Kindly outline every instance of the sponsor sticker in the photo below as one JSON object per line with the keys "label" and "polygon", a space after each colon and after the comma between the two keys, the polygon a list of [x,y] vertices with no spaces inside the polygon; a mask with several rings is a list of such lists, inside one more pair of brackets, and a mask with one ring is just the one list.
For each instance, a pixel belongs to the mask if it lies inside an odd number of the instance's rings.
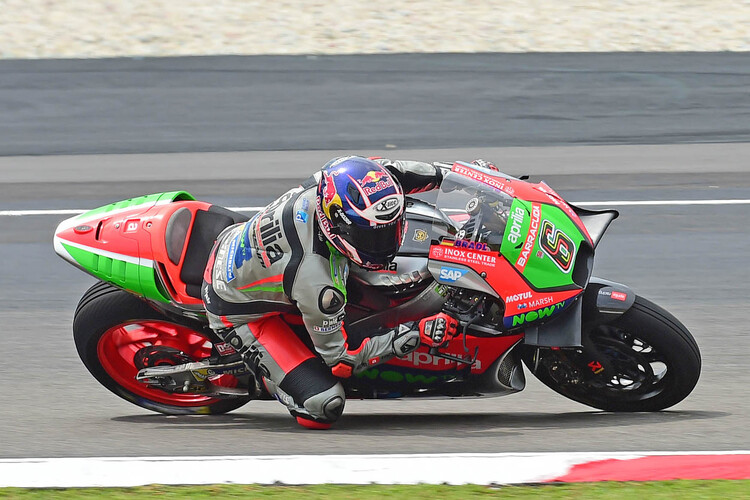
{"label": "sponsor sticker", "polygon": [[611,294],[611,298],[615,300],[621,301],[625,301],[627,298],[627,294],[625,293],[613,291]]}
{"label": "sponsor sticker", "polygon": [[252,222],[245,224],[240,236],[236,237],[234,242],[236,245],[236,254],[230,260],[234,260],[235,268],[240,269],[245,262],[249,261],[252,257],[252,248],[249,231],[250,231]]}
{"label": "sponsor sticker", "polygon": [[455,163],[452,168],[452,171],[480,182],[497,190],[502,191],[513,197],[515,192],[515,191],[508,181],[504,179],[503,180],[476,170],[475,168],[465,166],[460,163]]}
{"label": "sponsor sticker", "polygon": [[455,282],[460,279],[463,275],[467,273],[467,270],[462,269],[443,266],[440,270],[439,277],[442,280],[451,282]]}
{"label": "sponsor sticker", "polygon": [[340,328],[345,317],[345,313],[342,313],[334,317],[324,318],[321,324],[313,326],[313,330],[317,332],[324,333],[329,333],[334,331]]}
{"label": "sponsor sticker", "polygon": [[317,325],[313,326],[313,331],[320,333],[330,333],[340,328],[340,324],[332,324],[334,325],[319,326]]}
{"label": "sponsor sticker", "polygon": [[447,246],[451,246],[460,248],[464,248],[473,250],[488,251],[490,250],[489,246],[485,243],[481,242],[476,242],[468,240],[460,239],[458,240],[444,240],[440,243]]}
{"label": "sponsor sticker", "polygon": [[516,262],[515,266],[522,274],[525,269],[526,265],[534,247],[537,237],[539,231],[541,214],[541,206],[537,203],[532,203],[531,219],[528,232],[525,239],[521,252]]}
{"label": "sponsor sticker", "polygon": [[512,316],[512,325],[505,325],[514,327],[519,326],[539,320],[551,317],[565,309],[566,301],[556,303],[540,309],[522,313]]}
{"label": "sponsor sticker", "polygon": [[236,235],[232,240],[228,251],[228,255],[226,261],[226,269],[225,267],[226,281],[231,283],[236,277],[234,273],[233,266],[235,259],[239,238],[240,240],[241,235]]}
{"label": "sponsor sticker", "polygon": [[376,211],[382,212],[389,211],[399,205],[399,199],[395,197],[391,198],[387,198],[376,205]]}
{"label": "sponsor sticker", "polygon": [[418,242],[423,242],[427,240],[429,236],[426,230],[418,229],[414,231],[413,241]]}
{"label": "sponsor sticker", "polygon": [[133,219],[135,220],[130,220],[126,221],[125,226],[124,232],[128,233],[132,232],[136,232],[138,230],[139,224],[140,221],[137,219]]}
{"label": "sponsor sticker", "polygon": [[295,216],[295,221],[298,222],[303,223],[307,223],[308,215],[304,210],[297,210]]}
{"label": "sponsor sticker", "polygon": [[528,299],[532,297],[532,292],[528,291],[530,292],[525,292],[518,294],[511,295],[507,297],[506,296],[505,302],[509,304],[510,303],[517,302],[519,301]]}
{"label": "sponsor sticker", "polygon": [[430,258],[435,258],[452,261],[457,263],[475,265],[486,267],[496,267],[498,255],[491,252],[485,252],[441,245],[433,245],[430,250]]}
{"label": "sponsor sticker", "polygon": [[223,356],[224,355],[232,354],[236,352],[236,350],[229,344],[224,342],[220,342],[215,344],[218,353]]}
{"label": "sponsor sticker", "polygon": [[522,206],[516,206],[509,215],[509,219],[511,224],[506,237],[509,242],[515,245],[522,239],[522,234],[521,234],[526,212]]}
{"label": "sponsor sticker", "polygon": [[544,252],[550,257],[560,270],[567,273],[571,270],[576,249],[575,245],[571,238],[561,230],[557,229],[553,223],[545,219],[543,222],[541,231],[540,246]]}
{"label": "sponsor sticker", "polygon": [[386,172],[382,171],[373,171],[368,172],[363,178],[358,181],[360,185],[367,196],[372,195],[389,187],[393,186],[392,180]]}

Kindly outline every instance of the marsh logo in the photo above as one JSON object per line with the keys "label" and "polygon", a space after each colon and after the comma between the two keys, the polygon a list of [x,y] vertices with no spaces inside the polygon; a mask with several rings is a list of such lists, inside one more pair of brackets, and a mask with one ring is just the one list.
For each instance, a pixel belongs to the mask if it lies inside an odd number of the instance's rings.
{"label": "marsh logo", "polygon": [[462,269],[449,267],[441,267],[439,277],[442,280],[451,282],[455,282],[461,278],[468,271]]}

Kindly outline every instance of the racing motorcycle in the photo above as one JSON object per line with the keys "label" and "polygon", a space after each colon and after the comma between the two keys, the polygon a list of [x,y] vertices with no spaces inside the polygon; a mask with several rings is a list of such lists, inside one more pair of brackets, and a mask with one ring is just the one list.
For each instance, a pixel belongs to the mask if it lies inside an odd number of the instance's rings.
{"label": "racing motorcycle", "polygon": [[[689,331],[673,315],[619,283],[592,277],[595,249],[609,225],[618,215],[617,210],[591,211],[570,205],[545,183],[534,183],[473,164],[460,162],[441,164],[445,179],[431,199],[407,197],[407,229],[399,254],[388,268],[375,272],[352,267],[348,283],[347,330],[393,327],[444,311],[459,319],[457,332],[448,344],[438,348],[424,346],[403,358],[393,358],[342,381],[349,398],[497,396],[518,392],[526,386],[523,365],[545,385],[572,400],[606,411],[657,411],[681,402],[696,385],[702,364],[698,346]],[[167,414],[226,413],[254,399],[272,399],[262,384],[263,362],[245,363],[228,336],[225,342],[209,328],[200,294],[204,268],[216,236],[227,226],[248,220],[246,216],[194,198],[191,194],[179,190],[116,202],[61,222],[54,237],[54,250],[64,259],[100,280],[81,297],[72,326],[77,351],[90,373],[111,392],[141,407]],[[297,316],[283,316],[309,346],[310,341]]]}

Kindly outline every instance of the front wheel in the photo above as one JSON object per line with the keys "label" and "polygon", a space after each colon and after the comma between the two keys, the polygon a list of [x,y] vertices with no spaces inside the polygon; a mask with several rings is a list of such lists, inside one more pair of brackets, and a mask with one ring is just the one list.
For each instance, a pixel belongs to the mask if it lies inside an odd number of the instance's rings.
{"label": "front wheel", "polygon": [[237,408],[248,402],[249,398],[219,399],[197,394],[171,393],[150,387],[136,380],[136,375],[147,357],[150,365],[179,364],[210,357],[212,344],[205,334],[172,321],[135,296],[100,281],[92,287],[82,296],[75,314],[73,326],[74,339],[78,353],[85,366],[98,381],[113,393],[130,402],[147,409],[166,414],[222,414]]}
{"label": "front wheel", "polygon": [[540,381],[557,392],[573,400],[602,410],[623,412],[656,411],[673,406],[688,396],[697,383],[701,368],[701,359],[698,347],[690,332],[673,316],[661,307],[641,297],[637,297],[632,307],[616,319],[583,332],[581,349],[555,349],[526,346],[522,352],[524,362]]}

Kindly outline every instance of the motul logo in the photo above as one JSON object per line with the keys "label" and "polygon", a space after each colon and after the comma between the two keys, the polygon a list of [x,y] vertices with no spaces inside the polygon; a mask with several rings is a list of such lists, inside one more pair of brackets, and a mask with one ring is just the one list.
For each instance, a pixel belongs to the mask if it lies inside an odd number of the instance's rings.
{"label": "motul logo", "polygon": [[508,296],[505,301],[507,303],[511,303],[516,302],[522,300],[529,299],[533,296],[531,292],[524,292],[522,293]]}

